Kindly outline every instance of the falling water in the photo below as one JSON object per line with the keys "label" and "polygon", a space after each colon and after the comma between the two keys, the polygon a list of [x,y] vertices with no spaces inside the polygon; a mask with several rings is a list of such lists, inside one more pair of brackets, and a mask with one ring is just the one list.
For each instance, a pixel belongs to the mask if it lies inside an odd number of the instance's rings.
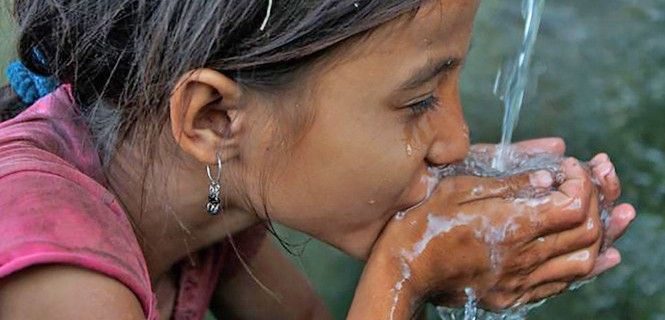
{"label": "falling water", "polygon": [[510,155],[509,146],[512,140],[513,132],[518,122],[528,80],[529,69],[534,46],[540,26],[545,0],[523,0],[522,7],[522,14],[525,20],[525,25],[522,44],[518,55],[514,61],[510,63],[506,63],[503,68],[499,70],[495,82],[494,93],[504,102],[504,113],[501,143],[494,160],[493,167],[499,170],[505,170],[507,159]]}
{"label": "falling water", "polygon": [[[522,11],[525,22],[524,37],[518,57],[513,63],[508,63],[498,73],[495,85],[494,92],[504,103],[505,108],[502,137],[500,146],[494,154],[484,151],[473,151],[464,162],[437,169],[438,179],[448,176],[467,175],[495,177],[503,177],[538,170],[548,170],[553,174],[558,185],[565,179],[561,170],[562,157],[549,154],[542,154],[530,155],[518,152],[510,148],[514,128],[517,124],[526,88],[530,63],[542,16],[545,0],[523,0]],[[545,301],[532,304],[517,305],[509,309],[493,312],[480,309],[477,305],[477,297],[472,287],[466,289],[467,302],[463,309],[439,307],[437,309],[442,320],[524,320],[530,311],[542,305]],[[601,218],[606,228],[611,204],[604,204],[602,209]],[[576,290],[590,281],[584,281],[572,285],[569,290]],[[519,196],[523,198],[530,198],[536,196],[527,193]],[[604,248],[610,243],[605,239]],[[602,202],[602,196],[598,200]]]}
{"label": "falling water", "polygon": [[[534,46],[540,26],[545,0],[523,0],[522,7],[522,14],[525,20],[524,36],[518,56],[512,63],[508,63],[498,72],[495,83],[494,92],[504,103],[504,116],[501,143],[492,159],[479,159],[483,154],[471,155],[464,164],[454,168],[448,168],[449,172],[441,172],[441,176],[463,174],[468,174],[486,176],[503,176],[531,170],[546,168],[556,174],[561,160],[554,157],[522,157],[513,153],[509,147],[511,143],[514,129],[517,124],[526,89],[530,64]],[[477,299],[472,288],[467,288],[465,292],[467,296],[467,302],[464,309],[457,309],[442,307],[437,308],[442,320],[455,320],[459,319],[470,320],[482,319],[487,320],[518,320],[525,319],[528,312],[542,304],[523,305],[498,312],[490,312],[477,308]]]}

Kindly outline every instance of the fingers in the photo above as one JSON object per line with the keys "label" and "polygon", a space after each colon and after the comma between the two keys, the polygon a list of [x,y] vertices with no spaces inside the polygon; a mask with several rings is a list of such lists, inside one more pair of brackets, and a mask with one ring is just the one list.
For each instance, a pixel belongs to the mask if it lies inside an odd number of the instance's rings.
{"label": "fingers", "polygon": [[[589,216],[599,220],[598,204],[592,197],[594,189],[589,176],[578,160],[570,158],[563,162],[562,167],[566,180],[558,187],[559,191],[552,192],[545,196],[514,200],[510,199],[501,205],[495,203],[493,208],[498,212],[506,212],[512,214],[519,211],[530,219],[529,230],[523,232],[529,232],[535,237],[527,240],[531,241],[540,237],[576,228],[587,221]],[[529,185],[535,188],[545,189],[553,184],[552,175],[546,171],[541,171],[529,174]],[[506,195],[506,190],[513,191],[520,188],[516,185],[525,185],[525,175],[512,177],[513,181],[503,182],[503,189],[496,188],[497,192],[494,196],[487,193],[479,195],[488,197]],[[600,227],[596,222],[595,229]],[[494,182],[500,185],[500,182]],[[476,200],[481,198],[477,196]]]}
{"label": "fingers", "polygon": [[[552,192],[548,195],[529,199],[507,200],[505,206],[513,206],[512,211],[501,206],[494,206],[498,210],[506,210],[506,212],[520,212],[530,220],[526,224],[529,233],[534,237],[525,239],[527,242],[542,241],[541,237],[544,237],[546,244],[552,241],[550,236],[557,235],[563,240],[569,238],[578,240],[584,242],[588,235],[596,235],[601,226],[598,212],[597,205],[586,204],[579,198],[572,198],[560,192]],[[561,232],[573,232],[573,235],[562,237]],[[569,245],[571,245],[571,241],[563,241]],[[592,223],[589,219],[594,219]]]}
{"label": "fingers", "polygon": [[484,308],[496,311],[500,311],[518,307],[530,303],[535,303],[547,298],[560,294],[568,288],[569,284],[566,282],[550,282],[525,291],[521,289],[517,290],[521,293],[511,292],[513,291],[507,292],[499,290],[492,291],[489,295],[483,298],[481,302]]}
{"label": "fingers", "polygon": [[[571,283],[567,281],[556,281],[552,282],[544,283],[537,286],[529,292],[525,294],[517,300],[515,305],[523,305],[529,303],[535,303],[556,295],[560,294],[566,290],[567,290]],[[614,248],[610,248],[603,254],[599,256],[594,267],[589,275],[579,280],[581,281],[589,280],[614,267],[620,263],[621,259],[619,252]]]}
{"label": "fingers", "polygon": [[589,165],[593,167],[597,166],[604,162],[609,162],[609,156],[605,153],[600,153],[595,156],[589,161]]}
{"label": "fingers", "polygon": [[[589,216],[590,206],[586,200],[583,205],[579,197],[573,198],[560,192],[552,192],[543,196],[536,194],[540,191],[544,193],[548,192],[554,181],[552,176],[547,170],[500,179],[475,177],[468,176],[451,178],[442,194],[452,195],[451,199],[467,206],[467,212],[484,215],[501,224],[505,224],[507,219],[512,221],[511,232],[508,236],[513,240],[526,244],[538,238],[575,229],[586,223]],[[581,232],[590,233],[585,229],[570,238],[580,238]],[[598,221],[597,205],[591,208]],[[521,196],[529,188],[533,195]],[[594,230],[600,229],[600,222],[593,224]]]}
{"label": "fingers", "polygon": [[629,204],[621,204],[613,209],[611,213],[610,218],[609,224],[606,231],[606,235],[609,240],[613,241],[617,239],[622,236],[627,229],[630,224],[636,217],[636,212],[633,206]]}
{"label": "fingers", "polygon": [[564,141],[560,138],[543,138],[539,139],[528,140],[516,143],[515,146],[517,149],[522,151],[530,155],[538,154],[543,153],[548,153],[557,155],[562,156],[565,154],[566,146]]}
{"label": "fingers", "polygon": [[614,248],[609,248],[598,257],[595,263],[594,267],[592,271],[588,276],[582,279],[590,279],[595,277],[616,266],[621,262],[621,256],[618,250]]}
{"label": "fingers", "polygon": [[601,193],[604,197],[605,203],[613,203],[619,198],[621,191],[620,181],[616,173],[615,168],[607,154],[602,153],[595,156],[589,163],[594,179],[600,187]]}
{"label": "fingers", "polygon": [[534,208],[536,213],[530,217],[532,220],[532,227],[539,236],[528,240],[530,241],[536,240],[539,237],[543,237],[578,228],[587,221],[589,215],[587,210],[581,206],[577,198],[572,198],[560,192],[554,192],[542,199],[540,204]]}
{"label": "fingers", "polygon": [[592,191],[593,187],[589,174],[587,172],[578,160],[573,158],[567,158],[562,164],[562,169],[566,179],[559,188],[560,191],[572,199],[582,199],[580,200],[588,199]]}
{"label": "fingers", "polygon": [[516,198],[521,194],[530,192],[533,193],[549,191],[552,187],[555,181],[551,173],[547,171],[538,171],[529,173],[501,178],[489,178],[470,176],[461,176],[448,178],[442,183],[447,184],[447,188],[440,188],[446,192],[453,192],[455,195],[454,199],[460,204],[466,204],[472,202],[496,198]]}
{"label": "fingers", "polygon": [[536,267],[548,260],[569,253],[584,249],[592,246],[600,240],[602,235],[602,225],[599,221],[589,217],[587,222],[574,229],[539,238],[529,243],[521,255],[506,262],[505,271],[520,272],[520,270],[529,270],[529,268]]}
{"label": "fingers", "polygon": [[600,247],[600,241],[593,246],[568,254],[554,258],[544,263],[528,276],[525,283],[527,287],[535,287],[545,283],[556,282],[570,282],[586,278],[594,271],[596,258],[596,254]]}
{"label": "fingers", "polygon": [[522,305],[530,303],[535,303],[543,300],[550,297],[560,294],[566,290],[569,286],[569,284],[565,282],[554,282],[541,285],[537,287],[530,292],[526,294],[517,301],[516,305]]}
{"label": "fingers", "polygon": [[[540,248],[536,247],[539,243],[535,243],[536,248],[554,253],[568,252],[592,243],[591,247],[572,253],[556,257],[544,263],[530,275],[531,287],[546,282],[562,281],[561,275],[566,275],[578,278],[588,275],[594,266],[594,260],[602,242],[602,227],[599,214],[598,202],[591,200],[594,190],[587,173],[578,161],[574,159],[567,159],[563,164],[563,169],[568,179],[560,187],[560,195],[557,191],[552,194],[552,199],[558,199],[558,203],[539,217],[546,227],[555,223],[559,219],[567,217],[572,220],[565,222],[573,222],[581,217],[585,223],[572,230],[556,233],[540,242],[544,245]],[[543,253],[534,255],[541,260],[535,262],[540,263],[547,256]]]}
{"label": "fingers", "polygon": [[[531,155],[546,153],[562,156],[564,155],[566,147],[565,142],[560,138],[543,138],[539,139],[527,140],[513,144],[513,146],[518,151]],[[471,147],[472,151],[484,153],[492,153],[496,151],[496,144],[476,144]]]}

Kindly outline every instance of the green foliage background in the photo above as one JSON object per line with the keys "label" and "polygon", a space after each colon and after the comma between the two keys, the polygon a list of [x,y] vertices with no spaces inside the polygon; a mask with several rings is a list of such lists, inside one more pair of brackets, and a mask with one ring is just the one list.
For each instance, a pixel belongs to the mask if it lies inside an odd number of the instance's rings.
{"label": "green foliage background", "polygon": [[[521,121],[516,133],[517,139],[545,136],[562,136],[567,141],[569,154],[585,159],[600,151],[608,152],[616,164],[624,185],[624,200],[636,204],[640,217],[618,245],[623,253],[623,264],[583,289],[554,299],[532,315],[531,319],[665,319],[665,278],[661,275],[665,267],[665,224],[662,212],[665,194],[665,29],[665,0],[556,0],[547,3],[534,63],[534,70]],[[520,0],[484,0],[478,16],[473,47],[465,69],[462,88],[465,108],[474,141],[492,142],[498,139],[502,114],[501,105],[491,92],[495,74],[502,62],[513,56],[521,35]],[[351,300],[355,284],[362,270],[362,264],[321,243],[311,241],[302,256],[293,259],[309,277],[338,319],[343,319]],[[14,36],[4,10],[0,16],[0,67],[4,68],[13,53],[12,40]],[[281,228],[283,235],[296,243],[307,238],[303,235]]]}

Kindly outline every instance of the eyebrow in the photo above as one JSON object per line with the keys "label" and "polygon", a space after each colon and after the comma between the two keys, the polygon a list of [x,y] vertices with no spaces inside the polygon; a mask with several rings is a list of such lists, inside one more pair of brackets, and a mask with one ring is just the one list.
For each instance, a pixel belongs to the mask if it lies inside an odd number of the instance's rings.
{"label": "eyebrow", "polygon": [[400,90],[411,90],[417,88],[433,79],[435,77],[443,72],[447,72],[454,69],[461,64],[461,59],[454,57],[446,57],[446,58],[436,61],[431,60],[424,66],[415,71],[409,79],[400,86]]}

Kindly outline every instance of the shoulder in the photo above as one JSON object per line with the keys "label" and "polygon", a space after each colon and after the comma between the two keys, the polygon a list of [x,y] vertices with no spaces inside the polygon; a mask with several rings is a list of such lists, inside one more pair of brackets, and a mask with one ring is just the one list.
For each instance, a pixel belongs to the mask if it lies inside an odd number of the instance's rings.
{"label": "shoulder", "polygon": [[145,319],[143,311],[137,297],[126,287],[118,281],[95,272],[73,267],[51,265],[30,268],[0,281],[0,319],[133,319]]}
{"label": "shoulder", "polygon": [[[153,301],[150,282],[142,252],[130,223],[124,212],[111,193],[100,187],[91,187],[89,180],[77,180],[55,171],[33,170],[23,170],[0,176],[0,281],[15,281],[39,294],[43,291],[58,295],[57,299],[66,299],[71,294],[87,297],[95,297],[90,290],[101,286],[79,287],[89,281],[102,286],[118,284],[138,298],[146,314],[151,313]],[[57,294],[43,288],[39,281],[32,286],[28,286],[34,279],[42,279],[56,290],[64,285],[57,281],[69,281],[64,287],[71,288]],[[4,298],[9,290],[13,296],[14,290],[0,289],[0,299]],[[55,265],[70,266],[59,270]],[[0,314],[5,311],[0,304]]]}
{"label": "shoulder", "polygon": [[78,176],[70,172],[49,169],[47,170],[38,169],[17,171],[6,175],[0,174],[0,209],[3,213],[0,217],[0,230],[5,226],[19,223],[25,228],[13,230],[24,235],[31,233],[38,226],[45,227],[52,232],[43,233],[43,229],[39,230],[42,235],[53,235],[74,232],[79,228],[86,228],[86,235],[90,237],[108,228],[113,227],[127,229],[131,227],[111,192],[89,180],[82,174]]}
{"label": "shoulder", "polygon": [[63,86],[52,93],[41,99],[13,119],[0,123],[0,176],[7,172],[28,168],[36,168],[65,172],[78,171],[101,183],[105,183],[98,152],[88,127],[80,115],[71,97],[68,86]]}

